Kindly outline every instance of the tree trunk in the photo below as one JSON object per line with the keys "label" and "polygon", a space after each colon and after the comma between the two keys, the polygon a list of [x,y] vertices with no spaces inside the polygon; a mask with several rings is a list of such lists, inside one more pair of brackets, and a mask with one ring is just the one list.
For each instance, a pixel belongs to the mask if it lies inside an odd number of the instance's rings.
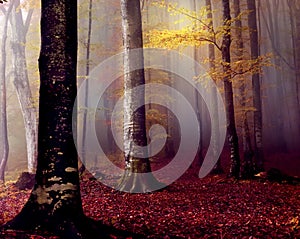
{"label": "tree trunk", "polygon": [[[261,93],[260,78],[259,73],[254,73],[252,76],[253,100],[253,107],[255,108],[254,115],[254,147],[255,169],[257,171],[264,171],[264,156],[263,152],[262,129],[262,108]],[[257,27],[256,12],[256,5],[255,0],[247,0],[247,7],[249,11],[248,19],[249,33],[250,37],[250,41],[251,59],[254,60],[258,58],[259,56],[258,29]]]}
{"label": "tree trunk", "polygon": [[25,52],[26,34],[27,34],[33,10],[29,10],[25,23],[23,20],[22,13],[21,9],[19,9],[20,5],[20,0],[16,0],[11,3],[14,5],[12,13],[12,19],[11,23],[12,29],[12,48],[13,56],[14,78],[14,83],[22,112],[24,121],[26,144],[27,149],[28,171],[30,173],[35,173],[36,168],[37,154],[37,112],[35,107],[32,102],[32,95],[29,82],[27,70],[26,56]]}
{"label": "tree trunk", "polygon": [[88,16],[88,30],[86,42],[86,66],[85,73],[86,79],[85,77],[86,82],[85,89],[85,96],[86,96],[84,100],[85,101],[84,105],[85,107],[83,110],[83,119],[82,138],[82,156],[81,160],[84,165],[86,162],[85,160],[87,156],[86,147],[87,126],[87,122],[88,106],[88,101],[89,83],[88,78],[90,70],[90,50],[91,40],[92,20],[92,11],[93,5],[92,0],[89,1]]}
{"label": "tree trunk", "polygon": [[295,0],[288,0],[289,18],[290,16],[291,32],[292,43],[293,55],[293,65],[295,77],[295,83],[296,101],[298,106],[297,108],[298,114],[299,119],[300,117],[300,85],[300,34],[300,17],[298,13],[300,8],[300,7],[297,7]]}
{"label": "tree trunk", "polygon": [[[196,87],[194,90],[195,100],[195,104],[197,119],[199,123],[199,128],[200,140],[199,145],[198,152],[196,156],[196,165],[201,165],[204,159],[203,154],[204,147],[203,144],[203,118],[201,117],[201,113],[203,110],[203,105],[200,101],[199,93],[198,92]],[[195,74],[197,74],[197,69],[199,57],[199,53],[197,52],[200,50],[196,48],[198,47],[194,47],[194,51],[195,67]],[[197,5],[196,0],[194,0],[193,3],[193,11],[197,12]]]}
{"label": "tree trunk", "polygon": [[[242,109],[242,134],[243,150],[244,156],[242,165],[241,176],[244,178],[252,178],[254,175],[253,162],[252,160],[254,152],[253,152],[251,144],[251,139],[248,121],[247,116],[248,111],[245,110],[246,104],[246,92],[245,79],[240,82],[240,88],[239,86],[240,96],[240,102]],[[243,60],[243,54],[244,48],[242,30],[242,21],[238,17],[240,14],[240,0],[233,0],[234,17],[238,19],[235,20],[236,34],[236,46],[237,44],[236,54],[238,58],[237,61]]]}
{"label": "tree trunk", "polygon": [[[132,89],[145,84],[145,79],[144,74],[143,63],[144,59],[142,51],[134,52],[131,50],[143,47],[142,32],[142,26],[140,6],[140,0],[121,0],[122,26],[123,39],[125,52],[124,56],[124,143],[125,165],[125,172],[121,183],[119,186],[119,190],[131,192],[147,192],[152,191],[156,184],[159,183],[150,172],[151,172],[150,162],[148,156],[148,152],[139,149],[140,147],[147,146],[146,127],[146,122],[145,107],[144,103],[145,99],[144,91],[140,90],[137,94],[132,94]],[[139,65],[138,70],[133,70]],[[140,107],[137,105],[143,105]]]}
{"label": "tree trunk", "polygon": [[230,172],[230,176],[237,178],[239,177],[240,169],[240,164],[239,147],[238,138],[236,130],[235,117],[234,105],[233,96],[233,90],[232,83],[230,75],[231,70],[230,61],[230,56],[231,34],[230,30],[231,24],[230,7],[229,0],[222,0],[223,8],[223,19],[224,29],[225,33],[224,33],[221,47],[222,53],[223,67],[223,71],[225,75],[223,79],[224,85],[225,102],[227,123],[227,135],[230,148],[230,155],[231,161]]}
{"label": "tree trunk", "polygon": [[[215,102],[212,104],[213,110],[213,114],[212,116],[215,120],[213,122],[215,125],[211,127],[218,130],[211,131],[213,135],[214,134],[212,138],[213,139],[212,143],[213,145],[214,155],[216,155],[217,148],[219,147],[219,141],[220,135],[218,123],[219,123],[218,103],[217,98],[217,89],[215,86],[212,90],[211,94],[211,98],[212,102]],[[210,70],[214,72],[215,70],[215,47],[213,44],[209,44],[208,46],[209,66]],[[211,0],[206,0],[205,2],[207,9],[208,13],[207,14],[207,18],[211,20],[209,24],[209,30],[214,28],[213,27],[213,22],[212,5]],[[213,174],[218,174],[223,173],[223,171],[221,163],[221,158],[220,156],[216,164],[212,171]]]}
{"label": "tree trunk", "polygon": [[10,14],[12,10],[12,2],[7,10],[6,11],[3,7],[2,9],[5,15],[4,17],[3,30],[2,40],[1,44],[0,63],[0,137],[0,154],[1,152],[0,159],[0,182],[4,182],[5,178],[5,170],[8,158],[9,152],[8,134],[7,129],[7,115],[6,104],[7,106],[6,97],[6,47],[7,35],[8,21]]}
{"label": "tree trunk", "polygon": [[28,201],[19,215],[12,221],[12,225],[17,225],[22,229],[40,227],[52,230],[59,230],[60,227],[65,229],[72,226],[67,224],[83,215],[80,195],[76,148],[74,143],[72,129],[72,112],[76,94],[77,29],[77,20],[76,1],[68,0],[63,1],[55,0],[42,0],[41,31],[42,43],[39,61],[40,83],[39,120],[38,145],[38,162],[36,176],[36,183]]}

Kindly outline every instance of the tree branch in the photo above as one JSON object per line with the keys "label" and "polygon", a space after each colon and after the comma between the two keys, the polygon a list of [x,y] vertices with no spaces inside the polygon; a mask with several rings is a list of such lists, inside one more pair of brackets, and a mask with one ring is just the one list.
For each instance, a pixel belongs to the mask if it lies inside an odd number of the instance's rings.
{"label": "tree branch", "polygon": [[30,24],[33,13],[33,9],[30,9],[27,15],[24,26],[24,34],[26,35],[28,31]]}

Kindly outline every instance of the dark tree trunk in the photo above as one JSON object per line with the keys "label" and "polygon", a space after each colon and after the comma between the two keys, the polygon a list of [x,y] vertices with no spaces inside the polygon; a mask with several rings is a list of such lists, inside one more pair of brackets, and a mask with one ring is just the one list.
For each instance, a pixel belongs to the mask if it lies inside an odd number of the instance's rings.
{"label": "dark tree trunk", "polygon": [[[125,165],[125,172],[122,181],[119,186],[119,190],[131,192],[148,192],[153,190],[153,186],[158,183],[154,177],[149,174],[151,171],[150,162],[146,152],[139,150],[139,147],[147,145],[145,107],[144,103],[145,99],[144,91],[140,90],[137,94],[132,94],[132,89],[145,84],[145,79],[143,66],[144,64],[144,59],[142,51],[131,51],[134,49],[143,48],[141,12],[140,9],[140,0],[121,0],[122,24],[122,29],[125,55],[124,60],[124,143]],[[138,65],[139,69],[134,71]],[[139,103],[142,106],[138,108]]]}
{"label": "dark tree trunk", "polygon": [[37,111],[32,101],[32,95],[29,82],[27,70],[26,56],[25,51],[26,35],[28,31],[33,10],[30,9],[24,22],[21,9],[19,9],[20,5],[20,0],[16,0],[11,3],[14,4],[11,21],[12,31],[12,49],[13,55],[14,77],[14,85],[16,89],[23,116],[24,121],[26,144],[27,149],[28,171],[30,173],[35,173],[36,168],[37,156]]}
{"label": "dark tree trunk", "polygon": [[[262,131],[262,108],[261,93],[260,78],[259,73],[252,74],[253,101],[253,107],[255,108],[254,115],[254,147],[255,169],[257,171],[264,171],[264,156],[263,152]],[[247,7],[249,11],[248,20],[249,31],[250,37],[250,41],[251,59],[256,60],[259,56],[258,30],[256,16],[257,18],[256,9],[256,5],[255,0],[247,0]]]}
{"label": "dark tree trunk", "polygon": [[[248,111],[245,110],[246,104],[246,92],[245,79],[240,82],[239,90],[240,92],[240,102],[242,109],[242,132],[243,152],[243,156],[244,156],[242,164],[241,176],[244,178],[252,178],[254,175],[253,163],[252,159],[254,154],[252,148],[251,142],[251,138],[248,121],[247,116]],[[236,29],[235,34],[236,32],[236,48],[237,46],[236,54],[238,58],[237,61],[243,60],[243,55],[244,49],[242,29],[242,21],[238,17],[240,14],[240,0],[233,0],[234,17],[237,18],[235,22]]]}
{"label": "dark tree trunk", "polygon": [[8,138],[7,125],[6,94],[6,47],[7,35],[8,21],[10,14],[12,10],[12,6],[13,4],[11,3],[7,11],[3,8],[1,9],[5,15],[4,17],[3,30],[2,40],[1,44],[0,63],[0,155],[0,182],[4,182],[5,178],[5,170],[8,158],[9,150]]}
{"label": "dark tree trunk", "polygon": [[66,224],[74,221],[83,215],[81,203],[77,165],[77,155],[72,132],[72,112],[76,94],[77,29],[77,20],[76,1],[68,0],[42,0],[41,29],[41,37],[42,43],[39,61],[40,83],[39,120],[38,145],[38,162],[36,176],[36,183],[28,201],[21,212],[9,225],[19,227],[22,229],[33,229],[37,227],[45,228],[49,230],[63,230],[71,226]]}
{"label": "dark tree trunk", "polygon": [[230,176],[237,178],[239,177],[240,169],[240,164],[239,147],[238,138],[236,130],[235,117],[234,105],[233,96],[233,90],[232,83],[230,75],[231,70],[230,63],[230,55],[231,35],[230,29],[231,25],[230,20],[231,20],[230,11],[230,7],[229,0],[222,0],[223,8],[223,16],[224,32],[221,49],[222,50],[223,70],[225,75],[223,80],[224,82],[224,87],[225,101],[227,124],[227,135],[230,148],[230,155],[231,161],[230,172]]}
{"label": "dark tree trunk", "polygon": [[90,220],[84,216],[81,202],[79,180],[77,164],[78,160],[72,129],[73,119],[73,108],[77,92],[76,81],[77,51],[77,0],[42,0],[41,29],[42,44],[39,61],[40,83],[39,120],[38,145],[38,160],[35,185],[29,199],[19,214],[11,221],[4,225],[3,229],[37,230],[54,232],[64,239],[75,238],[109,238],[110,232],[118,233],[117,231]]}

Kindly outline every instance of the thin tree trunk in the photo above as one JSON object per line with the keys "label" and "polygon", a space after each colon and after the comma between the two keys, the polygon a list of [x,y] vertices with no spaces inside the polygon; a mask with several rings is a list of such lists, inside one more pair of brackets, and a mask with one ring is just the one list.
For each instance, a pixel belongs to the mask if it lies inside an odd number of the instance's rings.
{"label": "thin tree trunk", "polygon": [[[134,52],[131,50],[143,47],[141,14],[140,7],[140,0],[121,0],[122,26],[123,39],[125,52],[124,57],[124,140],[125,172],[121,183],[118,188],[123,191],[134,192],[145,192],[152,191],[154,184],[158,183],[150,173],[151,171],[150,162],[148,157],[148,153],[140,150],[139,147],[147,145],[146,129],[145,100],[145,94],[143,90],[141,90],[136,94],[132,94],[132,89],[145,84],[145,79],[143,66],[144,64],[144,59],[142,51]],[[140,66],[138,70],[132,70],[139,66]],[[143,105],[140,107],[137,105]]]}
{"label": "thin tree trunk", "polygon": [[14,76],[14,80],[13,82],[16,89],[17,94],[23,117],[25,130],[26,145],[27,149],[28,171],[30,173],[35,173],[36,168],[37,156],[37,110],[33,104],[33,100],[28,77],[25,48],[26,36],[30,23],[31,18],[33,11],[31,8],[24,23],[21,9],[19,9],[20,5],[20,0],[14,0],[13,3],[14,7],[13,7],[11,24],[12,28],[12,48],[13,56]]}
{"label": "thin tree trunk", "polygon": [[[242,109],[242,131],[243,147],[244,157],[242,165],[242,169],[241,174],[243,178],[251,178],[254,176],[253,163],[252,159],[254,153],[252,149],[250,132],[249,127],[247,116],[247,110],[245,110],[246,104],[246,94],[245,79],[239,83],[241,84],[239,88],[240,94],[240,102]],[[238,17],[240,14],[240,0],[233,0],[234,17],[238,19],[235,20],[236,34],[236,41],[237,47],[236,54],[238,58],[237,61],[243,60],[243,56],[244,48],[242,30],[242,22]]]}
{"label": "thin tree trunk", "polygon": [[[199,124],[199,129],[200,139],[198,152],[196,158],[197,156],[196,163],[199,165],[201,165],[204,159],[203,154],[203,119],[201,116],[201,112],[203,111],[203,107],[202,102],[200,103],[199,93],[198,92],[196,88],[194,90],[195,99],[195,103],[196,113]],[[197,72],[197,66],[199,58],[199,54],[198,53],[199,49],[196,48],[198,47],[194,47],[194,51],[195,67],[195,75]],[[196,0],[194,0],[193,3],[193,11],[197,12],[197,7]]]}
{"label": "thin tree trunk", "polygon": [[230,148],[230,155],[231,161],[230,172],[230,176],[237,178],[239,177],[240,169],[240,164],[239,147],[238,138],[236,130],[235,115],[233,96],[233,90],[232,83],[230,75],[231,70],[230,63],[231,59],[230,58],[230,54],[231,36],[230,29],[231,25],[230,20],[231,20],[230,11],[230,7],[229,0],[222,0],[223,8],[223,21],[225,33],[224,32],[223,39],[221,49],[222,49],[223,71],[225,75],[223,79],[224,85],[225,103],[227,123],[227,135]]}
{"label": "thin tree trunk", "polygon": [[91,40],[92,20],[92,11],[93,5],[92,0],[89,0],[88,17],[88,30],[86,46],[86,66],[85,73],[86,79],[85,77],[86,82],[85,89],[85,100],[84,98],[85,104],[84,102],[85,107],[83,113],[83,119],[82,138],[82,156],[81,160],[83,164],[85,164],[87,155],[86,148],[87,124],[87,118],[88,110],[90,109],[87,109],[88,105],[88,101],[89,83],[88,78],[90,70],[90,50]]}
{"label": "thin tree trunk", "polygon": [[5,178],[5,170],[8,158],[9,152],[8,134],[7,129],[7,115],[6,104],[7,106],[6,97],[6,46],[7,36],[8,20],[12,10],[12,6],[12,2],[7,10],[1,7],[4,14],[5,14],[4,19],[3,28],[3,32],[1,45],[0,62],[0,145],[0,154],[1,152],[0,159],[0,182],[4,182]]}
{"label": "thin tree trunk", "polygon": [[[212,117],[216,120],[212,121],[215,125],[212,125],[212,128],[217,129],[217,130],[212,131],[212,134],[214,134],[212,138],[213,139],[212,143],[214,152],[214,155],[218,154],[216,152],[219,146],[219,140],[220,136],[219,127],[219,116],[218,109],[217,92],[217,88],[215,87],[214,86],[211,92],[211,96],[213,111]],[[215,47],[213,44],[209,44],[208,47],[209,67],[212,72],[216,71],[215,70]],[[211,20],[209,24],[209,30],[213,29],[213,22],[212,5],[211,0],[206,0],[205,2],[207,9],[208,13],[207,14],[207,18]],[[220,156],[217,162],[217,163],[214,168],[213,167],[212,173],[217,174],[223,173],[222,165],[221,164],[221,158]]]}
{"label": "thin tree trunk", "polygon": [[[276,100],[277,109],[275,113],[273,118],[275,119],[276,131],[275,138],[276,136],[276,144],[277,142],[276,148],[277,152],[287,152],[287,147],[284,135],[284,128],[283,111],[284,107],[283,94],[283,85],[282,74],[278,71],[275,76],[276,90]],[[272,5],[269,0],[266,0],[266,7],[268,14],[268,21],[263,13],[262,15],[264,19],[274,53],[279,57],[274,57],[274,62],[277,67],[281,67],[281,61],[282,57],[280,51],[281,46],[280,45],[280,34],[278,31],[279,27],[277,17],[273,15],[278,13],[278,6],[279,2],[276,0],[272,1]]]}
{"label": "thin tree trunk", "polygon": [[[264,156],[263,152],[262,129],[262,105],[261,94],[260,77],[259,73],[254,73],[252,76],[253,100],[253,107],[255,108],[254,115],[254,149],[255,165],[256,171],[264,171]],[[249,11],[248,19],[249,33],[250,37],[250,41],[251,59],[256,60],[259,56],[258,30],[256,16],[257,18],[256,9],[256,5],[255,0],[247,0],[247,7]]]}
{"label": "thin tree trunk", "polygon": [[295,76],[295,85],[296,89],[295,90],[296,94],[296,98],[298,107],[297,112],[298,110],[298,116],[300,119],[300,95],[299,97],[300,91],[300,29],[299,31],[300,25],[300,17],[298,13],[299,9],[296,5],[295,0],[288,0],[289,15],[290,19],[291,29],[292,47],[293,51],[293,65]]}

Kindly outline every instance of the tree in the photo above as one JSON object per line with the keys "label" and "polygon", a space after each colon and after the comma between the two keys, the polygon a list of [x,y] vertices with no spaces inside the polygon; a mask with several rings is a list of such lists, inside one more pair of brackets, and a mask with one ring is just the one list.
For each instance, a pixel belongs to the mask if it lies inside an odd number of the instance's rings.
{"label": "tree", "polygon": [[10,4],[7,10],[2,6],[0,6],[3,13],[5,14],[3,28],[4,26],[1,45],[0,60],[0,92],[1,93],[0,100],[0,136],[1,134],[0,145],[1,152],[0,161],[0,182],[4,182],[5,168],[7,163],[9,151],[8,137],[7,128],[7,122],[6,99],[6,48],[7,34],[8,22],[12,9],[12,4]]}
{"label": "tree", "polygon": [[[93,5],[92,0],[89,1],[88,14],[88,29],[86,47],[86,65],[85,72],[86,80],[88,76],[90,71],[90,55],[91,41],[92,21],[92,11]],[[82,159],[83,163],[85,163],[86,151],[86,142],[87,126],[86,128],[87,120],[87,115],[88,113],[86,108],[83,113],[83,124],[82,135],[83,133],[82,140],[82,155],[83,153]],[[87,80],[86,85],[85,91],[86,95],[85,102],[85,107],[87,107],[88,103],[88,95],[89,85]]]}
{"label": "tree", "polygon": [[[263,152],[262,129],[262,109],[261,94],[260,77],[259,73],[253,73],[252,76],[253,100],[253,107],[255,108],[254,115],[254,149],[255,163],[256,171],[264,171],[264,157]],[[247,7],[249,11],[248,20],[249,31],[250,39],[250,43],[251,59],[256,60],[259,56],[258,30],[256,16],[256,5],[255,0],[247,0]]]}
{"label": "tree", "polygon": [[[240,16],[236,16],[233,20],[230,15],[230,11],[229,2],[222,2],[223,6],[223,15],[226,13],[222,20],[222,24],[216,27],[212,24],[213,20],[213,14],[210,14],[209,2],[206,0],[206,7],[196,12],[178,6],[174,4],[163,1],[156,1],[155,5],[166,8],[172,15],[181,15],[191,23],[179,30],[153,30],[148,33],[149,39],[149,46],[168,48],[172,49],[182,47],[186,47],[191,46],[200,47],[207,44],[209,48],[217,50],[217,54],[213,55],[210,49],[209,57],[208,61],[210,66],[209,76],[216,81],[220,80],[224,82],[227,117],[228,125],[227,129],[232,163],[231,164],[231,174],[238,178],[240,165],[238,140],[237,136],[235,118],[235,112],[234,108],[232,82],[236,76],[243,76],[249,74],[261,73],[261,66],[269,66],[269,59],[268,55],[258,57],[254,59],[231,59],[230,54],[233,49],[231,45],[232,38],[230,29],[234,28],[232,23],[238,20]],[[221,59],[217,58],[221,54]]]}
{"label": "tree", "polygon": [[[280,28],[278,19],[277,14],[279,10],[279,6],[281,1],[275,0],[271,2],[267,0],[266,5],[267,17],[262,13],[262,17],[266,25],[267,32],[270,40],[272,49],[276,57],[274,57],[274,62],[275,66],[281,68],[284,61],[281,52],[282,52],[281,39],[282,37],[279,31]],[[281,152],[283,153],[287,152],[287,145],[285,136],[284,131],[285,120],[284,119],[284,114],[280,111],[276,111],[276,116],[273,118],[275,119],[274,124],[276,127],[276,148],[277,152]],[[282,100],[284,97],[284,79],[283,81],[284,76],[280,72],[276,72],[274,76],[275,77],[276,91],[276,96],[274,100],[276,101],[276,108],[282,109],[286,108],[286,102]]]}
{"label": "tree", "polygon": [[76,1],[69,0],[61,1],[56,0],[46,1],[42,0],[41,35],[42,43],[39,61],[40,83],[39,120],[38,147],[38,162],[36,176],[36,183],[28,201],[23,208],[19,215],[12,221],[8,223],[9,227],[20,229],[33,229],[37,227],[45,228],[49,230],[58,230],[66,232],[72,228],[71,223],[77,220],[83,215],[79,187],[79,181],[77,167],[77,155],[75,146],[73,141],[72,124],[72,110],[76,95],[76,88],[77,34]]}
{"label": "tree", "polygon": [[11,221],[6,224],[5,228],[24,230],[34,230],[39,229],[54,232],[63,238],[98,238],[101,231],[101,238],[109,238],[108,228],[94,226],[100,226],[84,216],[81,202],[78,171],[77,164],[78,160],[77,153],[73,138],[72,125],[72,115],[77,91],[76,84],[77,44],[77,2],[73,0],[42,0],[41,27],[41,38],[42,42],[39,60],[40,83],[38,150],[38,162],[36,176],[36,182],[29,199],[19,214]]}
{"label": "tree", "polygon": [[[241,80],[239,88],[240,96],[240,103],[242,108],[241,111],[242,117],[241,115],[242,132],[243,154],[243,158],[241,174],[242,178],[252,178],[254,175],[253,163],[252,159],[254,154],[252,148],[251,141],[251,137],[249,128],[248,117],[247,117],[249,111],[246,106],[246,85],[245,80]],[[242,22],[240,18],[241,11],[240,10],[240,0],[234,0],[233,2],[234,16],[236,20],[234,24],[236,28],[235,32],[236,36],[236,49],[235,51],[238,61],[242,61],[244,56],[244,45],[243,41]]]}
{"label": "tree", "polygon": [[[140,150],[139,147],[147,145],[145,105],[144,106],[145,96],[144,91],[140,90],[137,94],[133,94],[131,90],[135,87],[140,86],[145,84],[145,79],[143,65],[144,58],[142,51],[134,52],[131,50],[143,47],[141,14],[140,5],[140,0],[121,0],[122,28],[124,47],[124,143],[125,165],[125,172],[119,186],[119,190],[131,192],[149,192],[153,190],[154,185],[160,184],[150,172],[151,172],[150,162],[146,152]],[[142,66],[135,70],[136,66]],[[142,105],[141,107],[137,107],[138,104]]]}
{"label": "tree", "polygon": [[240,170],[240,164],[239,149],[238,138],[236,130],[235,118],[234,107],[233,95],[232,80],[230,76],[226,72],[231,72],[231,68],[230,64],[231,60],[230,55],[231,34],[230,27],[231,23],[230,8],[229,0],[222,0],[223,10],[223,17],[224,31],[222,43],[221,48],[223,64],[223,69],[225,76],[223,79],[224,85],[225,105],[226,109],[227,127],[228,140],[230,148],[230,154],[231,162],[230,171],[230,175],[236,178],[240,177],[239,176]]}
{"label": "tree", "polygon": [[14,6],[13,7],[11,22],[12,34],[12,48],[13,56],[14,78],[13,82],[16,89],[23,116],[24,121],[26,144],[27,149],[28,171],[30,173],[35,173],[36,168],[37,154],[37,112],[36,108],[33,103],[32,95],[29,82],[27,70],[26,55],[26,35],[28,31],[31,19],[33,13],[33,9],[29,9],[28,13],[24,22],[23,18],[22,9],[20,9],[20,0],[15,0],[10,3]]}
{"label": "tree", "polygon": [[[212,44],[208,44],[208,49],[209,67],[211,72],[215,72],[216,69],[215,64],[216,57],[215,50],[215,46]],[[213,108],[213,116],[216,120],[213,122],[216,124],[219,122],[218,103],[216,99],[217,99],[217,89],[213,87],[211,94],[212,100],[214,103],[212,104]],[[207,8],[207,18],[211,20],[210,21],[208,25],[209,29],[213,29],[213,22],[212,7],[211,0],[205,0],[205,4]],[[215,152],[216,150],[219,145],[219,138],[220,134],[219,129],[219,125],[214,125],[216,126],[212,127],[218,129],[212,132],[216,136],[212,137],[213,139],[213,146]],[[218,174],[223,172],[222,166],[221,163],[221,158],[219,158],[217,163],[213,169],[212,172]]]}

